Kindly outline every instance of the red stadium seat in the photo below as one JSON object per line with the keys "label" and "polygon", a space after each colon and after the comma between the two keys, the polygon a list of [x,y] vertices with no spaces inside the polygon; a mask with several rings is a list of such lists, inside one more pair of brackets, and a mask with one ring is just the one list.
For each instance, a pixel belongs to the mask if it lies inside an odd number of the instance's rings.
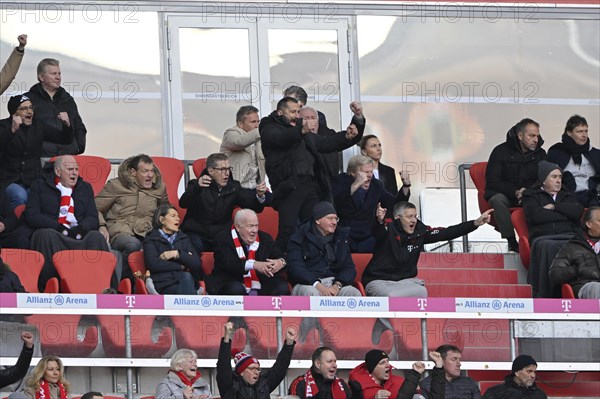
{"label": "red stadium seat", "polygon": [[200,158],[196,160],[195,160],[192,165],[193,172],[196,178],[198,178],[206,166],[206,158]]}
{"label": "red stadium seat", "polygon": [[[94,250],[67,250],[65,251],[60,251],[54,254],[52,260],[57,271],[61,279],[60,285],[62,293],[100,293],[110,286],[111,277],[116,267],[116,256],[109,252]],[[123,292],[129,294],[132,292]]]}
{"label": "red stadium seat", "polygon": [[[220,339],[223,335],[223,326],[226,322],[230,321],[228,316],[197,317],[179,316],[171,316],[171,320],[175,328],[176,343],[178,349],[185,348],[193,349],[200,358],[217,358]],[[238,328],[234,333],[232,345],[232,349],[243,350],[247,343],[246,333],[243,328]]]}
{"label": "red stadium seat", "polygon": [[26,317],[27,324],[34,325],[39,332],[41,344],[42,355],[53,354],[63,357],[86,357],[90,355],[98,345],[98,332],[95,319],[87,316],[75,315],[47,314],[39,314]]}
{"label": "red stadium seat", "polygon": [[[164,356],[169,350],[172,344],[172,332],[170,328],[164,326],[158,328],[157,334],[153,333],[156,318],[151,316],[131,316],[131,334],[132,356],[146,358],[159,358]],[[105,353],[108,357],[114,357],[121,358],[125,356],[124,316],[102,315],[96,316],[101,326],[102,336],[102,342]]]}
{"label": "red stadium seat", "polygon": [[[145,276],[147,270],[145,266],[144,260],[143,251],[136,251],[131,253],[128,257],[128,263],[133,273],[139,272],[140,276]],[[145,295],[149,294],[146,287],[145,281],[141,278],[136,277],[134,291],[136,295]]]}
{"label": "red stadium seat", "polygon": [[[42,254],[36,251],[23,249],[2,248],[1,255],[4,262],[9,265],[12,270],[18,275],[21,282],[26,291],[30,293],[38,293],[38,279],[44,263],[44,258]],[[52,278],[46,283],[45,293],[58,293],[58,279]]]}
{"label": "red stadium seat", "polygon": [[331,348],[335,351],[338,358],[349,359],[364,359],[365,353],[372,349],[379,349],[390,353],[394,344],[394,339],[393,332],[389,330],[381,330],[381,334],[374,334],[375,323],[379,320],[372,318],[322,318],[319,319],[323,336],[323,344]]}
{"label": "red stadium seat", "polygon": [[562,294],[562,298],[571,299],[576,299],[573,289],[570,284],[565,284],[562,284],[561,289]]}
{"label": "red stadium seat", "polygon": [[271,207],[265,207],[263,211],[257,214],[259,222],[259,229],[267,233],[274,239],[277,237],[278,231],[278,212]]}
{"label": "red stadium seat", "polygon": [[182,161],[174,158],[157,156],[153,156],[152,159],[157,167],[160,171],[162,178],[165,183],[170,204],[174,206],[178,211],[180,218],[183,220],[186,210],[179,207],[179,199],[178,190],[180,182],[184,174],[185,166]]}
{"label": "red stadium seat", "polygon": [[111,172],[111,164],[109,160],[103,157],[87,155],[78,155],[74,157],[77,160],[79,168],[79,174],[84,180],[92,185],[95,196],[102,190]]}
{"label": "red stadium seat", "polygon": [[486,182],[485,178],[486,176],[487,162],[476,162],[471,165],[469,169],[469,173],[472,180],[477,190],[478,194],[478,202],[481,213],[485,212],[491,208],[489,204],[484,197]]}
{"label": "red stadium seat", "polygon": [[519,237],[519,255],[522,263],[525,268],[528,269],[530,261],[530,246],[529,239],[528,226],[526,221],[524,209],[522,208],[516,208],[511,215],[511,220],[514,227]]}

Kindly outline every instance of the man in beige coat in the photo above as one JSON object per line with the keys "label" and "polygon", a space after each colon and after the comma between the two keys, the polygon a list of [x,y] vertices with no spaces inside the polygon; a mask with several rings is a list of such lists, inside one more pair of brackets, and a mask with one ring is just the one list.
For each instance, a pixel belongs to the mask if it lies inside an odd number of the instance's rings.
{"label": "man in beige coat", "polygon": [[100,232],[110,244],[112,249],[123,252],[123,269],[121,278],[127,277],[131,278],[132,274],[127,262],[127,258],[130,253],[142,249],[142,242],[144,238],[152,229],[152,220],[154,212],[159,205],[169,203],[165,185],[162,181],[160,172],[148,155],[140,154],[127,159],[119,166],[117,178],[109,180],[95,199],[99,214]]}
{"label": "man in beige coat", "polygon": [[262,152],[258,127],[259,122],[258,109],[253,106],[242,106],[238,111],[236,115],[236,125],[227,129],[224,133],[220,149],[221,152],[227,155],[232,171],[234,180],[239,181],[244,189],[255,189],[258,184],[265,181],[265,159]]}
{"label": "man in beige coat", "polygon": [[4,93],[10,85],[16,76],[17,73],[24,55],[24,49],[27,43],[27,34],[23,34],[18,36],[19,45],[15,47],[0,72],[0,94]]}

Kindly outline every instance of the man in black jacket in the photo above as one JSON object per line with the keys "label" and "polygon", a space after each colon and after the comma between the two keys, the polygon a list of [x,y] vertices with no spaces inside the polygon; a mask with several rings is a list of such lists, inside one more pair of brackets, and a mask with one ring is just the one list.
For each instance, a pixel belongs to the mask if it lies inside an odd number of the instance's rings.
{"label": "man in black jacket", "polygon": [[573,237],[578,228],[580,219],[583,212],[583,206],[578,203],[575,193],[564,190],[562,186],[562,171],[558,165],[542,160],[538,165],[538,180],[541,186],[524,191],[523,197],[523,206],[528,227],[531,252],[531,258],[528,273],[528,281],[532,286],[532,297],[557,297],[559,292],[551,287],[548,276],[549,267],[560,249],[567,241]]}
{"label": "man in black jacket", "polygon": [[34,118],[41,124],[53,127],[59,131],[64,123],[73,130],[74,138],[71,143],[66,145],[44,142],[42,157],[53,157],[59,155],[74,155],[81,154],[85,151],[87,130],[81,118],[76,104],[73,98],[61,85],[61,72],[59,60],[47,58],[38,63],[37,72],[38,84],[33,85],[25,95],[32,100],[36,112]]}
{"label": "man in black jacket", "polygon": [[301,107],[297,99],[286,97],[278,102],[277,109],[268,116],[263,118],[259,126],[263,151],[266,161],[266,171],[273,190],[273,207],[278,210],[279,220],[279,228],[276,243],[284,252],[289,238],[295,230],[298,223],[309,219],[315,204],[322,200],[331,200],[330,175],[321,154],[345,149],[357,143],[364,133],[365,121],[360,103],[356,102],[351,103],[350,107],[354,115],[351,123],[346,130],[331,136],[323,136],[309,133],[319,121],[303,121],[298,115]]}
{"label": "man in black jacket", "polygon": [[227,155],[220,153],[208,155],[206,162],[206,168],[198,179],[193,179],[188,182],[186,189],[179,201],[180,207],[187,209],[181,228],[189,237],[198,253],[205,251],[212,251],[216,243],[215,239],[218,234],[229,229],[231,225],[233,211],[236,207],[249,208],[259,213],[264,209],[266,186],[264,182],[256,186],[255,190],[246,189],[242,188],[240,183],[232,179],[232,172]]}
{"label": "man in black jacket", "polygon": [[231,341],[234,331],[233,323],[229,322],[224,325],[224,336],[221,341],[218,355],[216,380],[221,399],[270,399],[270,394],[284,379],[288,370],[295,344],[296,332],[292,327],[287,327],[285,342],[272,367],[262,374],[260,364],[257,359],[242,352],[236,353],[234,358],[235,364],[235,370],[231,371],[231,358],[232,354]]}
{"label": "man in black jacket", "polygon": [[557,286],[567,283],[571,285],[576,298],[585,299],[600,299],[600,207],[596,206],[586,210],[582,217],[582,229],[566,244],[560,249],[549,270],[549,275],[552,285]]}
{"label": "man in black jacket", "polygon": [[34,346],[33,341],[33,335],[29,332],[26,331],[21,333],[21,338],[23,341],[23,347],[16,364],[13,366],[0,370],[0,388],[3,388],[25,377],[32,359]]}
{"label": "man in black jacket", "polygon": [[259,222],[256,213],[250,209],[241,209],[236,212],[232,229],[220,232],[216,239],[216,247],[214,252],[215,262],[215,267],[211,275],[206,278],[208,294],[219,295],[248,295],[254,292],[260,295],[269,295],[274,296],[289,295],[289,290],[287,282],[279,272],[285,267],[286,262],[281,256],[281,252],[270,235],[259,230]]}
{"label": "man in black jacket", "polygon": [[496,385],[487,390],[483,397],[485,399],[547,399],[547,395],[537,386],[535,382],[537,366],[537,362],[529,355],[520,355],[513,360],[512,367],[512,373],[506,376],[503,384]]}
{"label": "man in black jacket", "polygon": [[490,155],[487,165],[485,198],[493,209],[497,227],[503,238],[507,239],[509,252],[518,252],[518,245],[510,216],[510,207],[516,207],[521,205],[521,199],[523,192],[535,183],[537,176],[537,164],[546,157],[546,152],[541,148],[544,142],[539,133],[539,123],[527,118],[522,120],[510,129],[507,133],[505,142],[495,147]]}
{"label": "man in black jacket", "polygon": [[409,202],[402,202],[395,205],[393,214],[394,220],[390,224],[384,225],[387,210],[379,205],[372,229],[376,242],[375,251],[362,276],[362,282],[368,296],[413,297],[427,297],[427,291],[422,280],[417,278],[417,263],[424,244],[451,240],[474,231],[480,226],[490,221],[492,210],[485,211],[478,219],[469,221],[445,228],[435,228],[425,225],[417,219],[417,214],[415,205]]}
{"label": "man in black jacket", "polygon": [[45,262],[38,281],[38,290],[43,293],[47,281],[53,277],[58,277],[52,262],[52,256],[58,251],[70,249],[89,249],[109,251],[108,243],[98,230],[99,225],[98,212],[95,204],[92,186],[79,177],[78,165],[74,157],[66,155],[59,157],[45,169],[46,174],[37,179],[31,186],[28,202],[24,213],[27,224],[34,231],[31,240],[31,249],[41,252],[44,256]]}

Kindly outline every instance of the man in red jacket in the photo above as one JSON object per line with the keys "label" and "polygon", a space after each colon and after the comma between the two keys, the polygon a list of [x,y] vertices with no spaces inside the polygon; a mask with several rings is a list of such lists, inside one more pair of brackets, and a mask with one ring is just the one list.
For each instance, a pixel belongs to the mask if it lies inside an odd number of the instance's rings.
{"label": "man in red jacket", "polygon": [[[365,357],[365,362],[360,364],[351,371],[349,377],[349,385],[353,394],[353,399],[411,399],[416,394],[419,380],[426,367],[423,362],[414,362],[411,370],[406,373],[406,379],[392,374],[392,369],[387,352],[375,349],[368,352]],[[437,352],[432,351],[428,353],[435,364],[432,375],[432,384],[429,398],[444,398],[444,373],[442,356]]]}

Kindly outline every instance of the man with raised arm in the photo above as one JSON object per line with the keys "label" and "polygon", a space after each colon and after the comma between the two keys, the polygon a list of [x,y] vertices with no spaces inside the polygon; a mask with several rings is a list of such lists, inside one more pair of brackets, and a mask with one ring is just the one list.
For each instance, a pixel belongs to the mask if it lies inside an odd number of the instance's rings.
{"label": "man with raised arm", "polygon": [[[270,399],[270,394],[285,378],[291,360],[296,338],[296,331],[291,327],[287,327],[285,342],[272,367],[262,374],[259,361],[254,357],[241,351],[233,354],[231,346],[231,342],[235,327],[231,321],[224,325],[224,335],[220,344],[217,366],[217,373],[216,377],[219,393],[222,399]],[[235,370],[231,370],[231,358],[234,354]]]}

